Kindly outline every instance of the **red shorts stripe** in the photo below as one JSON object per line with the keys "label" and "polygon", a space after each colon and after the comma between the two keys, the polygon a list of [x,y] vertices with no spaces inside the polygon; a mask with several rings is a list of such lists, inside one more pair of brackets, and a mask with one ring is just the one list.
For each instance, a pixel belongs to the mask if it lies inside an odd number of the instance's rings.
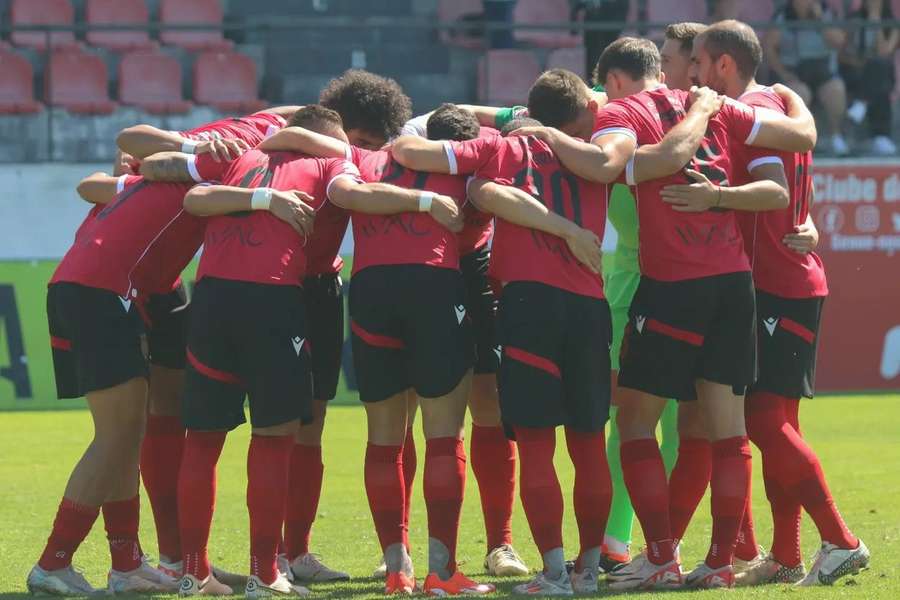
{"label": "red shorts stripe", "polygon": [[704,340],[704,336],[690,331],[674,327],[653,319],[648,318],[644,327],[649,330],[686,343],[695,346],[702,346]]}
{"label": "red shorts stripe", "polygon": [[71,341],[67,339],[54,336],[50,336],[51,348],[64,351],[71,351],[72,347]]}
{"label": "red shorts stripe", "polygon": [[546,358],[534,354],[516,347],[504,346],[503,351],[505,356],[546,372],[557,378],[561,378],[561,373],[559,367],[552,361]]}
{"label": "red shorts stripe", "polygon": [[218,370],[201,363],[193,354],[189,348],[186,351],[187,360],[196,371],[209,378],[224,383],[232,385],[241,386],[242,382],[237,376],[230,373]]}
{"label": "red shorts stripe", "polygon": [[390,349],[405,349],[405,343],[401,339],[377,334],[370,332],[361,327],[356,321],[351,320],[351,331],[367,344],[372,346]]}
{"label": "red shorts stripe", "polygon": [[790,319],[782,317],[780,320],[781,327],[787,331],[794,334],[803,339],[808,343],[812,344],[815,338],[815,333],[801,324]]}

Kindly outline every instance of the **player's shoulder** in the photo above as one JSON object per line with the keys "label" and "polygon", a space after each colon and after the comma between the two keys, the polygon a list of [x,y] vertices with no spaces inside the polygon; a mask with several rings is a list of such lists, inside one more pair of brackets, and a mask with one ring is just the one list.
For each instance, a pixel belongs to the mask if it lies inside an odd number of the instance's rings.
{"label": "player's shoulder", "polygon": [[750,91],[740,96],[739,101],[754,107],[766,108],[780,112],[785,112],[786,108],[784,101],[781,97],[777,95],[772,87],[764,86]]}

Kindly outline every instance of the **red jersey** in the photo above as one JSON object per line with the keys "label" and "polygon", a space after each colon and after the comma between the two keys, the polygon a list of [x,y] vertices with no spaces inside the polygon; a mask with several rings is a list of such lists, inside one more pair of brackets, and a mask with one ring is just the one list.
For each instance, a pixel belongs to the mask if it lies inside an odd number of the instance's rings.
{"label": "red jersey", "polygon": [[[409,212],[390,215],[379,215],[354,212],[352,218],[355,249],[354,253],[353,274],[369,266],[405,264],[421,264],[442,268],[459,269],[459,248],[457,236],[434,220],[429,213]],[[351,150],[354,164],[358,165],[363,181],[389,183],[403,188],[424,190],[452,197],[462,206],[466,196],[465,178],[457,176],[419,172],[406,169],[394,160],[388,151],[368,151],[354,147]]]}
{"label": "red jersey", "polygon": [[[734,211],[710,210],[699,213],[678,212],[661,199],[661,188],[674,184],[694,183],[681,173],[635,185],[628,166],[625,179],[632,186],[637,205],[639,224],[639,255],[642,274],[661,281],[677,281],[750,270]],[[639,146],[659,143],[667,132],[685,117],[690,93],[661,86],[610,102],[598,112],[592,140],[602,135],[617,133],[632,136]],[[711,119],[704,139],[690,166],[706,175],[714,184],[727,185],[732,178],[733,165],[730,156],[755,138],[758,126],[754,109],[738,102],[728,101],[717,115]]]}
{"label": "red jersey", "polygon": [[215,121],[194,129],[178,132],[183,137],[195,140],[224,139],[240,139],[253,147],[285,126],[286,122],[283,118],[273,113],[262,112],[236,118],[228,118]]}
{"label": "red jersey", "polygon": [[[197,273],[198,280],[208,276],[226,279],[278,285],[301,285],[306,272],[305,240],[291,226],[277,218],[268,211],[246,211],[208,218],[203,250]],[[313,208],[318,210],[327,203],[327,193],[331,183],[339,177],[348,176],[358,180],[358,169],[345,159],[318,159],[299,154],[282,152],[267,153],[257,150],[250,150],[232,162],[222,178],[223,184],[248,188],[269,187],[280,190],[300,190],[314,197]]]}
{"label": "red jersey", "polygon": [[[545,143],[533,137],[494,137],[458,142],[444,142],[452,172],[473,173],[477,177],[516,187],[530,193],[551,210],[592,231],[602,240],[604,234],[607,208],[607,186],[577,177],[562,166]],[[489,274],[502,282],[519,281],[535,281],[582,295],[603,298],[602,279],[579,262],[562,239],[540,231],[522,227],[498,218],[495,230]]]}
{"label": "red jersey", "polygon": [[314,231],[307,244],[305,250],[307,257],[307,276],[338,274],[342,270],[344,262],[338,254],[351,217],[347,211],[329,202],[324,204],[316,215]]}
{"label": "red jersey", "polygon": [[[786,209],[760,212],[737,211],[738,221],[742,231],[747,254],[751,260],[755,285],[757,289],[785,298],[805,298],[826,296],[828,292],[824,267],[820,257],[813,252],[802,254],[795,252],[782,243],[784,235],[795,232],[793,227],[804,224],[809,214],[812,191],[812,153],[789,153],[768,151],[768,154],[778,156],[783,163],[789,186],[789,205]],[[786,108],[782,99],[769,88],[761,88],[743,94],[739,99],[749,105],[774,110],[786,115]],[[736,181],[738,185],[751,181],[745,174]]]}

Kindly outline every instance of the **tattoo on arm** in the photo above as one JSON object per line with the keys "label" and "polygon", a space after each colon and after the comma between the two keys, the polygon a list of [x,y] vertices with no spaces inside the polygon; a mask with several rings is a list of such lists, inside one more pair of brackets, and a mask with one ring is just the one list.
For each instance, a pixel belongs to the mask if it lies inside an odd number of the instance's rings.
{"label": "tattoo on arm", "polygon": [[143,176],[149,180],[154,181],[177,182],[192,182],[193,179],[188,168],[189,155],[175,152],[164,152],[153,155],[144,160],[141,164],[140,171]]}

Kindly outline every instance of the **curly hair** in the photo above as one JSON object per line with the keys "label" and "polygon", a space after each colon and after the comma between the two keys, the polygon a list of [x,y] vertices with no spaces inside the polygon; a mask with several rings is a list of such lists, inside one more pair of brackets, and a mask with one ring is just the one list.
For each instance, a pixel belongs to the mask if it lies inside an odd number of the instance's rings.
{"label": "curly hair", "polygon": [[400,85],[393,79],[382,77],[363,70],[351,69],[339,77],[331,80],[320,94],[320,104],[337,112],[342,118],[345,130],[352,129],[359,129],[373,133],[388,139],[398,135],[404,123],[412,117],[412,106],[410,98],[404,93]]}
{"label": "curly hair", "polygon": [[427,137],[431,140],[445,140],[462,141],[476,138],[479,134],[480,126],[477,117],[471,111],[463,109],[452,103],[444,103],[434,111],[427,121]]}

